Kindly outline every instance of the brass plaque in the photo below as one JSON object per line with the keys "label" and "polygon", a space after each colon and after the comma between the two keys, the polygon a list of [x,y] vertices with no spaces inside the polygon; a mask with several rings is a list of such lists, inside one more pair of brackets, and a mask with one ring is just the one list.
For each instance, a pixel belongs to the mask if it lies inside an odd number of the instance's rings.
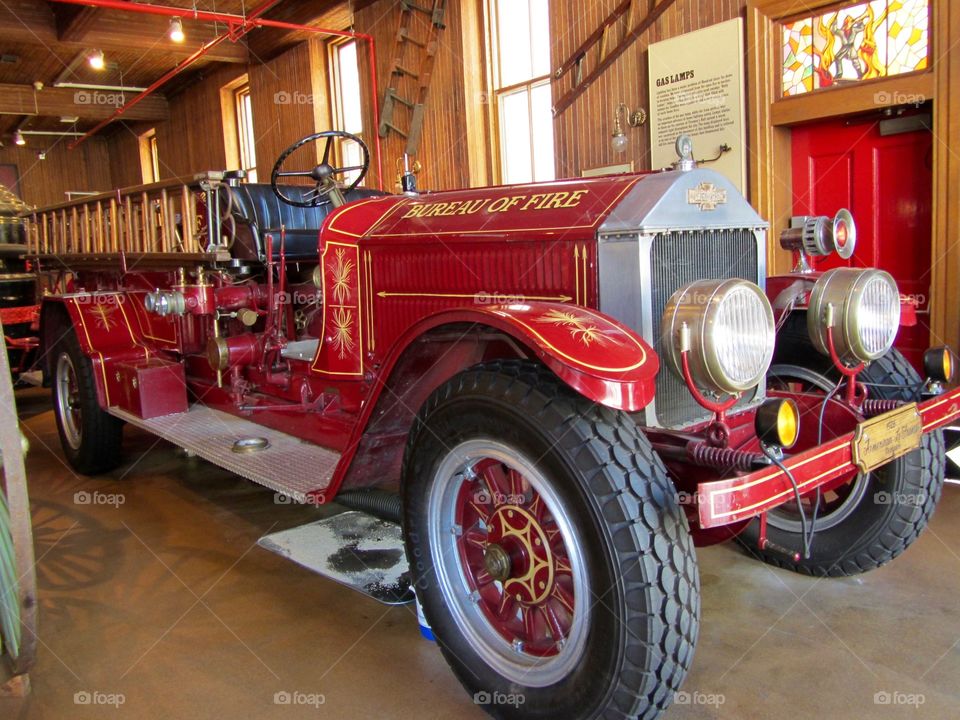
{"label": "brass plaque", "polygon": [[916,402],[863,422],[859,424],[852,442],[852,451],[853,461],[863,473],[869,472],[886,463],[919,447],[922,436],[922,420]]}
{"label": "brass plaque", "polygon": [[716,209],[718,205],[727,203],[727,190],[717,187],[714,183],[702,182],[698,186],[688,189],[687,194],[687,200],[688,204],[699,206],[701,211],[711,211]]}

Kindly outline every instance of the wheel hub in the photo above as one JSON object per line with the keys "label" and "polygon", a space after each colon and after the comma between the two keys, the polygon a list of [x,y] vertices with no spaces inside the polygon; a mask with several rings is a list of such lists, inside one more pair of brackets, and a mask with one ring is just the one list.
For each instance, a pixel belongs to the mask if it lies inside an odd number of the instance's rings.
{"label": "wheel hub", "polygon": [[490,520],[488,539],[502,552],[501,544],[514,545],[519,562],[514,564],[514,573],[498,579],[504,581],[504,590],[517,601],[526,605],[538,605],[548,597],[553,588],[554,560],[546,534],[537,519],[528,511],[514,505],[506,505],[497,509]]}
{"label": "wheel hub", "polygon": [[484,555],[484,565],[489,575],[497,581],[504,582],[510,578],[511,568],[511,562],[509,554],[499,545],[491,544],[486,549]]}

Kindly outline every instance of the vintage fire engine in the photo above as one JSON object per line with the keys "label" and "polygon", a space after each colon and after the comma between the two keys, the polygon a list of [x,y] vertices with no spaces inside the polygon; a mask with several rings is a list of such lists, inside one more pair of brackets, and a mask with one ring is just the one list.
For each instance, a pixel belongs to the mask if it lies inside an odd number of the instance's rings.
{"label": "vintage fire engine", "polygon": [[[766,278],[767,225],[723,176],[696,166],[688,140],[678,141],[679,160],[672,171],[447,192],[388,194],[357,187],[366,168],[333,167],[330,147],[347,134],[331,130],[304,138],[279,156],[270,185],[241,183],[237,173],[215,173],[98,196],[36,212],[31,223],[31,255],[44,271],[61,273],[61,291],[43,298],[41,335],[64,454],[80,473],[106,472],[120,463],[123,424],[143,428],[251,480],[305,502],[326,503],[374,486],[399,492],[410,577],[444,654],[468,692],[523,694],[524,704],[487,706],[503,717],[656,717],[670,704],[692,661],[699,620],[699,580],[694,545],[735,538],[765,561],[813,575],[849,575],[878,567],[903,552],[926,526],[940,495],[945,457],[941,427],[960,416],[960,390],[949,390],[953,357],[945,347],[928,351],[923,378],[892,347],[901,319],[900,295],[891,275],[874,269],[810,269],[818,256],[851,257],[857,236],[852,216],[802,218],[779,239],[802,258],[796,273]],[[294,158],[309,155],[309,169],[296,169]]]}

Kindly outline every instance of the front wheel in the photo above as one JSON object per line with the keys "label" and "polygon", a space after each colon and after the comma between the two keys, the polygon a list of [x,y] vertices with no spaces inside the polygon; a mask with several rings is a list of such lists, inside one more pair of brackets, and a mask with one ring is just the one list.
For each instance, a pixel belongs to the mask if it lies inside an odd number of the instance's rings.
{"label": "front wheel", "polygon": [[[738,539],[747,549],[768,563],[806,574],[821,576],[844,576],[857,574],[879,567],[901,554],[916,540],[927,525],[940,498],[943,480],[945,451],[942,431],[925,434],[919,448],[867,474],[852,473],[847,482],[819,495],[813,492],[800,497],[807,520],[817,513],[810,557],[795,561],[782,555],[757,550],[760,524],[755,520]],[[804,323],[788,322],[778,342],[777,354],[770,370],[769,387],[797,392],[826,394],[836,386],[839,378],[830,361],[817,353],[808,342]],[[900,352],[892,349],[884,356],[869,364],[857,378],[867,386],[870,397],[908,402],[918,400],[922,379]],[[803,545],[801,515],[795,502],[790,502],[768,513],[767,537],[778,546],[799,550]],[[822,436],[824,442],[854,430],[861,417],[848,413],[849,417],[838,417],[833,424],[825,423]],[[803,419],[814,430],[806,436],[816,443],[819,417],[813,413]]]}
{"label": "front wheel", "polygon": [[497,717],[547,718],[658,717],[671,702],[692,661],[699,620],[699,583],[695,555],[685,517],[663,466],[628,416],[593,405],[571,392],[543,367],[520,361],[482,365],[460,374],[432,394],[419,415],[407,449],[404,471],[404,522],[407,550],[421,604],[449,664],[478,704]]}

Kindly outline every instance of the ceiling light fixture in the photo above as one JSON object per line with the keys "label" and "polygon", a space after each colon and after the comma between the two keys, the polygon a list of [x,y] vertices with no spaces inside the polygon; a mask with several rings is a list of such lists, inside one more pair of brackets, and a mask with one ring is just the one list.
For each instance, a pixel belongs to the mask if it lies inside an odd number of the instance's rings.
{"label": "ceiling light fixture", "polygon": [[16,145],[21,146],[25,145],[26,141],[24,137],[18,129],[14,134],[13,138]]}
{"label": "ceiling light fixture", "polygon": [[103,70],[106,66],[103,50],[93,50],[88,57],[89,66],[96,70]]}
{"label": "ceiling light fixture", "polygon": [[185,39],[185,35],[183,31],[182,22],[179,17],[173,17],[170,22],[170,27],[169,36],[171,40],[177,43],[182,43]]}

